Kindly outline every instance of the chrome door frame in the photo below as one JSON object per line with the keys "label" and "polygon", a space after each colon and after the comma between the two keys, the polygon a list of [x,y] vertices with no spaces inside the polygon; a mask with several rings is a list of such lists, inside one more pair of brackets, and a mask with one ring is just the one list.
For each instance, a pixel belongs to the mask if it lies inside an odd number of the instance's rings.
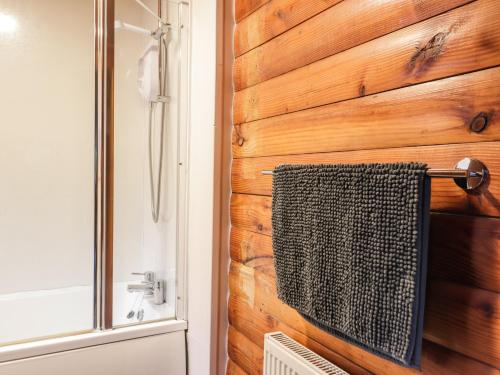
{"label": "chrome door frame", "polygon": [[94,295],[94,329],[99,330],[112,329],[113,291],[113,188],[114,120],[114,0],[94,0],[95,12],[95,139],[95,216],[94,220],[95,230]]}

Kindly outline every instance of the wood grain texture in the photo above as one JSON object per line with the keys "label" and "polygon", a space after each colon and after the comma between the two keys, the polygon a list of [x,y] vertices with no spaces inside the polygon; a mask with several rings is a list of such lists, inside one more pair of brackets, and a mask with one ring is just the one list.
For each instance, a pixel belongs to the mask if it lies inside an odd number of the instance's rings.
{"label": "wood grain texture", "polygon": [[[232,261],[230,273],[230,290],[232,294],[244,300],[250,305],[300,332],[306,333],[308,337],[335,351],[344,355],[366,369],[377,374],[400,374],[415,373],[415,370],[404,368],[365,351],[353,345],[347,343],[321,330],[305,321],[295,310],[284,304],[277,297],[273,276],[258,269],[253,269]],[[498,373],[496,370],[479,362],[445,349],[438,351],[439,357],[434,353],[429,353],[425,342],[423,354],[424,358],[423,364],[433,365],[429,370],[423,367],[422,372],[429,374],[433,373],[440,374],[457,374],[456,359],[460,358],[464,368],[475,369],[470,373],[487,374]],[[481,330],[483,343],[488,342],[489,332]],[[468,332],[463,330],[457,330],[456,335],[462,340]],[[455,366],[448,366],[448,356],[453,357]],[[450,302],[450,298],[446,297],[440,302],[444,305]],[[448,311],[447,306],[440,306],[441,311]],[[426,335],[433,339],[437,339],[428,333],[426,327]],[[466,313],[471,314],[474,309],[468,309]],[[488,347],[480,350],[485,351],[492,350]],[[446,324],[454,325],[453,319]],[[430,348],[435,350],[435,345]],[[441,361],[435,361],[438,357]],[[429,372],[433,368],[435,372]]]}
{"label": "wood grain texture", "polygon": [[261,7],[249,16],[236,25],[234,37],[234,50],[235,56],[239,56],[260,45],[291,28],[336,4],[343,0],[271,0],[270,2]]}
{"label": "wood grain texture", "polygon": [[333,351],[340,353],[366,369],[377,374],[381,374],[398,373],[401,367],[393,363],[374,355],[329,334],[312,325],[306,321],[292,308],[282,303],[275,296],[275,288],[269,286],[263,278],[255,276],[255,269],[241,265],[232,261],[229,276],[230,293],[240,299],[245,300],[248,305],[273,317],[297,331],[306,334],[309,338],[329,348]]}
{"label": "wood grain texture", "polygon": [[[379,0],[369,1],[347,0],[236,0],[238,20],[234,42],[237,57],[233,72],[235,92],[233,111],[231,224],[229,285],[230,293],[228,311],[230,323],[229,350],[234,373],[259,373],[262,355],[263,337],[266,332],[279,330],[354,374],[500,374],[500,368],[500,175],[500,30],[500,8],[498,0]],[[333,336],[306,322],[299,313],[277,299],[271,233],[271,199],[272,177],[260,173],[282,164],[358,163],[421,161],[433,168],[451,168],[466,155],[482,160],[490,170],[490,181],[478,192],[468,195],[448,179],[433,179],[427,298],[421,371],[401,367]],[[480,133],[471,129],[483,121],[487,124]]]}
{"label": "wood grain texture", "polygon": [[235,18],[237,22],[241,21],[250,14],[258,9],[263,5],[269,2],[271,0],[235,0]]}
{"label": "wood grain texture", "polygon": [[[500,307],[500,297],[497,293],[493,293],[479,289],[441,281],[431,281],[427,287],[427,296],[425,318],[424,337],[431,341],[463,354],[484,362],[500,369],[500,316],[498,312]],[[276,277],[272,259],[262,259],[261,263],[256,267],[248,265],[254,269],[256,278],[267,284],[267,290],[275,290],[273,295],[277,300],[275,281]]]}
{"label": "wood grain texture", "polygon": [[264,334],[270,332],[280,331],[287,335],[296,341],[312,350],[324,358],[353,375],[366,375],[372,373],[348,360],[343,356],[312,340],[305,335],[282,323],[273,317],[248,305],[245,300],[240,299],[235,296],[230,296],[228,305],[229,313],[229,320],[231,325],[247,337],[261,348],[264,348]]}
{"label": "wood grain texture", "polygon": [[[332,56],[266,81],[236,93],[234,99],[234,123],[238,124],[336,102],[390,90],[406,86],[495,66],[500,64],[500,10],[497,0],[479,0],[470,4],[351,49]],[[282,63],[295,59],[284,59]],[[253,71],[254,66],[249,65]]]}
{"label": "wood grain texture", "polygon": [[231,114],[233,91],[232,85],[233,43],[234,17],[234,1],[216,0],[216,47],[215,112],[213,169],[213,217],[212,266],[211,270],[212,278],[212,296],[211,300],[212,308],[211,341],[211,363],[209,372],[215,374],[222,374],[227,368],[228,362],[227,349],[227,296],[228,292],[227,277],[227,270],[229,265],[228,252],[230,219],[229,214],[229,204],[231,192],[230,182],[231,150],[230,144],[232,119]]}
{"label": "wood grain texture", "polygon": [[[428,278],[434,280],[443,280],[471,287],[497,292],[500,288],[500,234],[500,219],[495,219],[462,215],[434,214],[431,217],[430,229]],[[232,231],[231,250],[231,259],[247,266],[265,268],[265,262],[273,258],[272,241],[269,235],[252,232],[235,226]],[[453,231],[447,230],[454,227]]]}
{"label": "wood grain texture", "polygon": [[[359,367],[353,367],[350,363],[344,364],[345,359],[341,356],[337,355],[326,347],[330,346],[329,342],[321,344],[310,338],[308,329],[304,334],[282,323],[279,318],[274,317],[261,310],[249,305],[245,299],[231,296],[229,300],[229,314],[233,327],[242,333],[257,345],[262,346],[263,336],[267,332],[281,331],[314,351],[338,366],[353,374],[362,373],[367,371]],[[498,374],[497,370],[426,340],[423,343],[422,372],[426,374]],[[381,362],[370,365],[372,373],[383,374],[391,373],[404,374],[414,374],[420,372],[408,369],[404,369],[396,365]],[[378,362],[374,359],[368,357],[368,361]],[[306,340],[305,345],[301,340]]]}
{"label": "wood grain texture", "polygon": [[247,372],[246,372],[238,366],[235,362],[230,359],[227,362],[226,375],[247,375]]}
{"label": "wood grain texture", "polygon": [[272,201],[270,197],[239,194],[232,194],[230,209],[231,211],[231,222],[232,226],[258,233],[269,235],[272,233],[271,213]]}
{"label": "wood grain texture", "polygon": [[467,374],[488,375],[499,374],[499,370],[493,367],[491,367],[455,352],[449,350],[441,346],[426,340],[423,341],[423,352],[421,373],[426,374],[444,374],[447,372],[451,374]]}
{"label": "wood grain texture", "polygon": [[[440,144],[476,142],[500,139],[500,68],[492,68],[477,72],[391,91],[366,97],[270,118],[235,126],[232,139],[232,151],[235,158],[277,155],[367,149]],[[488,122],[487,127],[480,133],[472,132],[470,126],[479,117],[483,116]]]}
{"label": "wood grain texture", "polygon": [[335,54],[410,25],[437,15],[453,8],[470,2],[470,0],[421,0],[417,2],[412,0],[374,1],[345,0],[339,4],[325,11],[235,60],[234,79],[236,92],[240,90]]}
{"label": "wood grain texture", "polygon": [[431,282],[427,289],[427,306],[425,314],[425,324],[424,333],[426,338],[434,342],[498,368],[500,367],[500,294],[455,284],[446,282]]}
{"label": "wood grain texture", "polygon": [[251,375],[262,375],[263,357],[263,352],[260,347],[255,344],[244,335],[239,332],[231,326],[229,326],[228,333],[228,353],[231,360],[232,360],[247,373]]}
{"label": "wood grain texture", "polygon": [[[429,266],[428,273],[430,278],[445,280],[498,293],[500,292],[500,219],[469,216],[438,214],[433,214],[431,220],[429,247]],[[257,244],[258,241],[248,241],[249,244]],[[247,254],[252,251],[248,249]],[[258,253],[253,256],[257,258]]]}
{"label": "wood grain texture", "polygon": [[[480,159],[488,166],[490,173],[489,181],[482,189],[480,194],[467,193],[457,186],[452,179],[432,179],[432,190],[431,209],[435,211],[477,214],[492,216],[500,216],[500,178],[497,171],[500,170],[500,160],[498,156],[500,148],[500,142],[486,142],[473,144],[432,146],[376,150],[366,150],[318,154],[293,155],[276,157],[237,159],[233,161],[232,178],[233,192],[249,194],[271,195],[272,183],[272,177],[268,175],[262,175],[262,170],[272,170],[276,165],[285,164],[356,163],[419,161],[426,163],[432,168],[453,168],[457,161],[466,156]],[[270,223],[261,215],[266,212],[270,214],[271,200],[254,196],[243,196],[235,194],[233,198],[233,216],[244,208],[238,207],[240,202],[251,201],[251,208],[244,209],[248,214],[246,226],[258,228],[255,232],[270,232]]]}
{"label": "wood grain texture", "polygon": [[273,253],[271,239],[269,236],[261,235],[253,232],[242,230],[235,226],[231,231],[230,248],[230,257],[234,260],[244,264],[258,258],[273,258]]}

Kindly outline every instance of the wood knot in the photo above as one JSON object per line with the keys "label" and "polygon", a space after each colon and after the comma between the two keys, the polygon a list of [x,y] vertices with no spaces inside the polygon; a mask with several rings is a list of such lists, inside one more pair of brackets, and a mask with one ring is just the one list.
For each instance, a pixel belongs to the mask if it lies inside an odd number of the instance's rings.
{"label": "wood knot", "polygon": [[259,223],[257,227],[259,231],[263,231],[263,224]]}
{"label": "wood knot", "polygon": [[245,240],[242,240],[240,243],[240,249],[243,251],[247,252],[251,249],[249,241]]}
{"label": "wood knot", "polygon": [[361,97],[365,96],[366,90],[366,88],[364,84],[360,84],[359,88],[358,89],[359,96]]}
{"label": "wood knot", "polygon": [[276,17],[282,20],[285,20],[286,16],[282,9],[279,9],[275,11],[274,14]]}
{"label": "wood knot", "polygon": [[245,141],[245,139],[241,134],[240,126],[234,126],[234,137],[236,142],[239,147],[242,147]]}
{"label": "wood knot", "polygon": [[440,32],[435,35],[422,47],[417,49],[417,50],[411,58],[408,64],[407,68],[408,72],[422,73],[437,59],[441,52],[445,44],[445,41],[448,35],[448,32]]}
{"label": "wood knot", "polygon": [[486,302],[483,302],[479,304],[479,308],[483,311],[485,317],[490,318],[492,318],[494,315],[494,308],[490,303]]}
{"label": "wood knot", "polygon": [[472,132],[479,133],[483,131],[487,127],[489,122],[489,118],[488,114],[484,112],[480,112],[471,120],[469,124],[469,128]]}
{"label": "wood knot", "polygon": [[267,327],[272,327],[274,329],[276,325],[275,319],[271,316],[266,314],[265,317],[267,325]]}

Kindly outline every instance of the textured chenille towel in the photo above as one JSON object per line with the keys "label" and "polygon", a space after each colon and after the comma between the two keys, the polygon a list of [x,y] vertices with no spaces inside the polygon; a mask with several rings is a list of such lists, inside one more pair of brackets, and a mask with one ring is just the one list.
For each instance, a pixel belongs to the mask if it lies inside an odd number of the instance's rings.
{"label": "textured chenille towel", "polygon": [[283,165],[276,168],[273,174],[273,201],[272,208],[273,246],[279,298],[296,309],[309,321],[321,328],[383,357],[409,367],[419,367],[420,362],[427,254],[430,180],[426,175],[426,165],[417,163],[330,165]]}

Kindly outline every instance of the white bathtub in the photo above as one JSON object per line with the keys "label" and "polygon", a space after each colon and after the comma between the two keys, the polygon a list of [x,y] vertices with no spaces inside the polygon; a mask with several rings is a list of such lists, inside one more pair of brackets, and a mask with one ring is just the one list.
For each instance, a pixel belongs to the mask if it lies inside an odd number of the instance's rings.
{"label": "white bathtub", "polygon": [[66,375],[70,373],[74,375],[135,375],[139,374],[148,375],[166,374],[171,375],[186,375],[186,348],[185,330],[187,326],[186,322],[172,320],[116,329],[108,331],[91,333],[0,347],[0,375]]}
{"label": "white bathtub", "polygon": [[[186,375],[186,344],[185,333],[187,322],[174,319],[124,327],[103,331],[93,331],[93,292],[91,286],[83,286],[0,295],[0,333],[1,343],[24,341],[16,344],[0,346],[0,375],[65,375],[69,373],[76,375],[94,374],[99,375],[134,375],[138,374],[153,375],[163,374],[178,375]],[[115,287],[116,302],[114,313],[117,317],[125,317],[117,324],[136,323],[138,321],[125,319],[135,296],[126,291],[126,283],[117,283]],[[173,315],[175,311],[171,303],[157,306],[145,299],[143,304],[144,312],[144,320],[155,320]],[[40,338],[62,334],[66,336],[43,339]]]}
{"label": "white bathtub", "polygon": [[24,292],[0,295],[0,344],[42,337],[93,329],[93,292],[91,286],[82,286],[65,288]]}
{"label": "white bathtub", "polygon": [[[0,345],[8,343],[65,334],[69,334],[93,329],[93,288],[89,286],[80,286],[55,289],[24,292],[0,295]],[[133,306],[135,295],[126,291],[127,282],[114,284],[114,301],[113,318],[116,326],[137,322],[137,318],[127,319],[127,315]],[[175,305],[173,295],[164,305],[155,305],[146,297],[141,305],[144,310],[144,321],[150,321],[175,318]]]}

